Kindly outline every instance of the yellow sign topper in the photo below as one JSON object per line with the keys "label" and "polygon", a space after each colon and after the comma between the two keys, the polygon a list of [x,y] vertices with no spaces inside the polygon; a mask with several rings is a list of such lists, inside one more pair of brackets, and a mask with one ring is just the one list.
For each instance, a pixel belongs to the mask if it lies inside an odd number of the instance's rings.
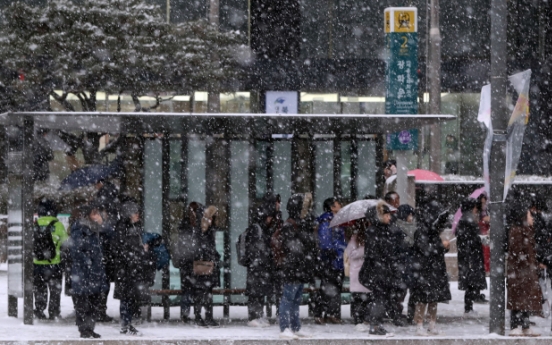
{"label": "yellow sign topper", "polygon": [[417,14],[417,8],[413,7],[393,7],[385,9],[384,13],[385,17],[385,32],[388,33],[392,32],[409,33],[413,33],[418,31]]}

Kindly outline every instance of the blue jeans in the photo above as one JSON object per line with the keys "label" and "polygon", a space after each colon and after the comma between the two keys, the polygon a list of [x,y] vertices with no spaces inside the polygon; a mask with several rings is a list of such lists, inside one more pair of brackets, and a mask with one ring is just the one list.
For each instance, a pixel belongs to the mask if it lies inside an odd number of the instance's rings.
{"label": "blue jeans", "polygon": [[296,332],[300,330],[301,326],[299,315],[299,310],[302,297],[303,288],[303,284],[284,284],[279,310],[279,322],[280,330],[283,331],[287,328],[291,328],[291,331]]}

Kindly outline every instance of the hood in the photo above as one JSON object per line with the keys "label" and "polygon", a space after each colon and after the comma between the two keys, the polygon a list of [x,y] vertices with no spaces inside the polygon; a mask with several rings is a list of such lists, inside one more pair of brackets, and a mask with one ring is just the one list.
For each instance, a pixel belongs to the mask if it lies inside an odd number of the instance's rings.
{"label": "hood", "polygon": [[206,232],[212,225],[213,221],[213,217],[215,216],[218,211],[218,208],[212,205],[206,208],[201,219],[201,228],[202,232]]}
{"label": "hood", "polygon": [[252,216],[254,222],[260,224],[264,224],[266,219],[269,217],[276,217],[278,212],[276,207],[276,203],[280,200],[280,195],[275,195],[271,193],[267,193],[263,198],[261,205],[254,209]]}
{"label": "hood", "polygon": [[308,193],[297,193],[291,196],[287,204],[286,208],[288,212],[290,218],[297,220],[301,220],[306,218],[312,211],[313,201],[312,195],[309,191]]}
{"label": "hood", "polygon": [[384,201],[379,201],[377,205],[376,206],[377,216],[377,220],[382,223],[384,214],[391,214],[391,211],[389,205]]}
{"label": "hood", "polygon": [[205,209],[204,205],[198,202],[191,202],[188,206],[185,217],[181,226],[181,230],[186,232],[190,232],[194,228],[199,227],[199,222],[203,217]]}

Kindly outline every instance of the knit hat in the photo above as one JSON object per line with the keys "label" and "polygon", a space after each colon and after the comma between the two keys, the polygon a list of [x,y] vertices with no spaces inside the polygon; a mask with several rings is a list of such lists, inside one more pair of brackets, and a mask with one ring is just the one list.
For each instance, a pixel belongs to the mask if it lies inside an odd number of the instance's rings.
{"label": "knit hat", "polygon": [[140,208],[137,203],[130,201],[126,201],[128,202],[123,203],[121,207],[121,214],[123,218],[127,219],[131,217],[132,215],[141,213],[140,212]]}

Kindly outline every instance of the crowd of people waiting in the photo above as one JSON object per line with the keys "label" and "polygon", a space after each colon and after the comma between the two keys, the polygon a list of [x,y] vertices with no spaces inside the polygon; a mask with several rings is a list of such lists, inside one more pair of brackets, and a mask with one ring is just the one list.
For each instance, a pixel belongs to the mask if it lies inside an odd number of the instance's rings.
{"label": "crowd of people waiting", "polygon": [[[263,313],[266,303],[276,304],[281,338],[294,339],[310,336],[302,331],[299,309],[303,301],[304,287],[320,284],[312,302],[316,325],[341,324],[341,294],[345,277],[349,277],[351,298],[351,315],[357,331],[377,335],[393,336],[382,326],[386,317],[397,326],[414,325],[419,336],[440,334],[437,324],[437,305],[451,300],[445,257],[451,242],[440,236],[448,223],[449,213],[424,189],[417,191],[417,209],[401,203],[398,193],[390,191],[359,219],[331,228],[330,223],[343,206],[336,196],[323,201],[324,214],[314,217],[312,193],[294,193],[285,204],[289,219],[282,219],[280,196],[269,192],[252,212],[250,225],[237,242],[238,262],[247,268],[246,290],[249,327],[265,327],[271,325]],[[149,299],[148,290],[153,283],[156,268],[153,247],[157,244],[145,239],[139,205],[132,199],[120,200],[113,185],[101,181],[100,191],[94,200],[75,209],[72,215],[69,236],[57,218],[57,206],[50,200],[42,200],[38,206],[37,229],[47,229],[52,235],[56,253],[35,255],[34,270],[35,318],[44,319],[47,306],[49,319],[60,319],[60,299],[63,271],[67,290],[72,295],[78,329],[82,338],[100,338],[95,331],[95,322],[113,321],[105,312],[110,283],[115,283],[114,297],[120,300],[120,333],[130,335],[142,334],[133,326],[133,318],[139,317],[139,307]],[[552,236],[541,213],[547,208],[542,198],[532,197],[529,203],[519,203],[508,212],[507,308],[511,311],[511,336],[539,336],[531,327],[529,316],[542,312],[542,295],[538,280],[539,270],[552,266]],[[181,321],[191,323],[190,312],[194,310],[193,322],[200,327],[219,327],[213,316],[213,289],[220,284],[220,257],[215,244],[215,225],[218,209],[192,201],[187,207],[179,231],[178,241],[171,254],[174,266],[181,270]],[[480,291],[487,288],[485,269],[485,241],[487,233],[482,234],[480,224],[489,222],[486,211],[486,195],[476,198],[467,198],[461,202],[462,215],[456,229],[460,289],[465,291],[465,317],[474,316],[473,303],[487,302]],[[403,304],[408,293],[407,310],[403,315]]]}

